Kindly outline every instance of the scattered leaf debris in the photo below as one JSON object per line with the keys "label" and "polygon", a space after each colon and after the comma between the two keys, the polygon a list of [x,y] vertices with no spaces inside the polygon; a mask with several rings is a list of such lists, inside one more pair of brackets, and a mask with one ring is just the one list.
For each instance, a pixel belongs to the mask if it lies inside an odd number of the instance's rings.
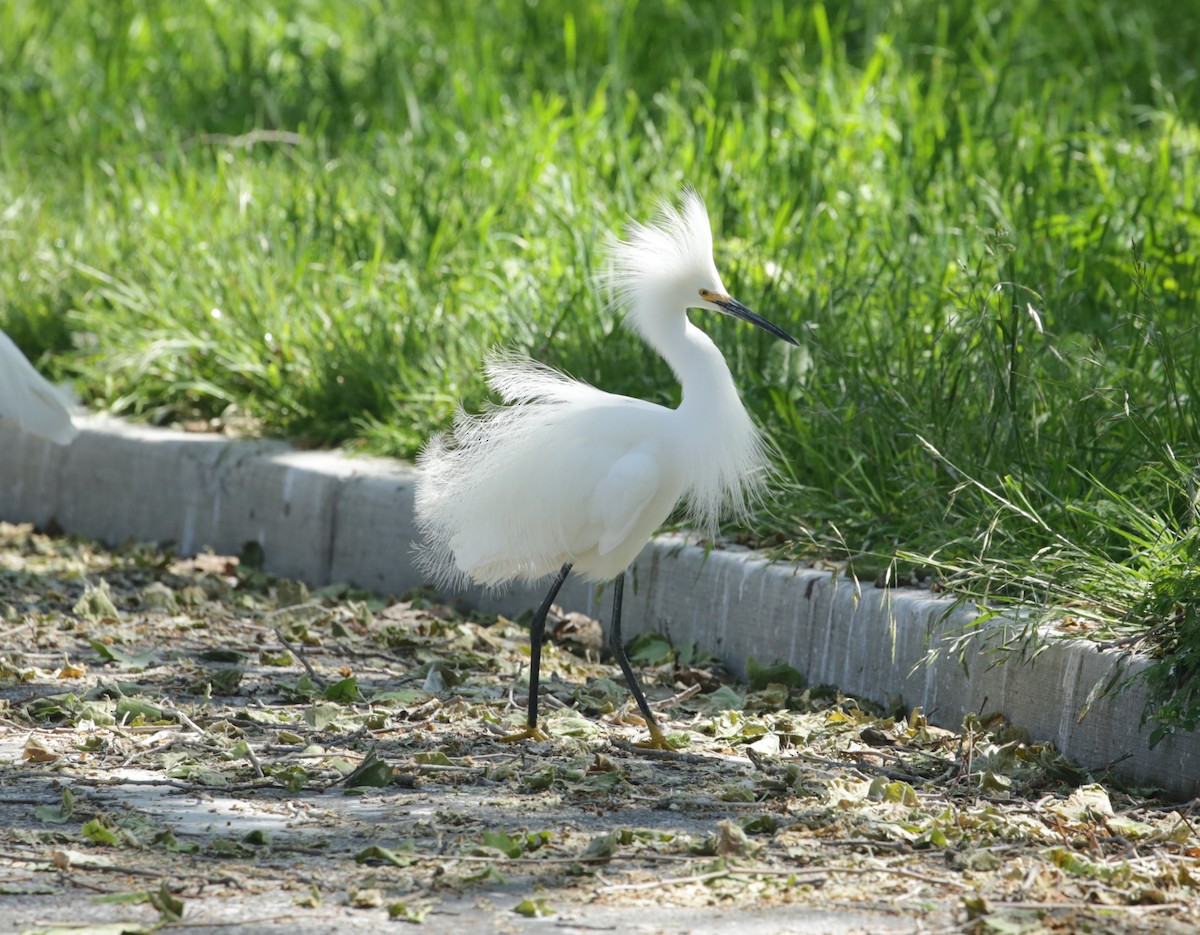
{"label": "scattered leaf debris", "polygon": [[632,650],[675,751],[637,748],[645,728],[604,651],[598,622],[560,614],[543,662],[545,740],[508,746],[499,737],[522,727],[528,636],[521,622],[450,607],[420,592],[394,600],[339,584],[312,590],[229,556],[182,558],[143,543],[107,549],[87,539],[42,536],[27,526],[0,525],[0,906],[71,906],[98,926],[135,912],[145,926],[221,919],[223,905],[281,920],[335,911],[428,926],[486,902],[517,916],[569,918],[604,907],[813,907],[879,912],[952,931],[1185,931],[1200,923],[1200,843],[1193,804],[1174,804],[1087,773],[992,712],[968,717],[958,732],[934,727],[919,710],[884,710],[806,681],[795,668],[764,659],[750,665],[750,684],[731,682],[715,659],[652,634],[634,638]]}

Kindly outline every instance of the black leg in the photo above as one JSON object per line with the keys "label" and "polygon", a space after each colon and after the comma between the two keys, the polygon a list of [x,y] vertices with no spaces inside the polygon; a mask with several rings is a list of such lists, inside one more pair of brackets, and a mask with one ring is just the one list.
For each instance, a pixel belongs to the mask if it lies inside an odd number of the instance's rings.
{"label": "black leg", "polygon": [[538,692],[541,650],[544,639],[545,622],[550,608],[572,567],[572,563],[566,563],[561,568],[546,597],[531,621],[531,651],[529,677],[529,692],[527,714],[527,724],[530,733],[536,731],[537,723]]}
{"label": "black leg", "polygon": [[650,746],[665,749],[667,745],[666,740],[653,715],[624,649],[621,631],[621,615],[625,574],[623,571],[614,581],[613,606],[609,640],[610,646],[624,675],[630,690],[647,724],[651,737]]}

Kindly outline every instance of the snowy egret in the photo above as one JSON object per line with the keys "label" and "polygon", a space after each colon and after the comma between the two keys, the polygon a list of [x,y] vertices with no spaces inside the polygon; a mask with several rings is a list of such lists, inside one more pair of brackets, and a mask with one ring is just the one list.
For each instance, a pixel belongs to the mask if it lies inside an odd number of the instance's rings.
{"label": "snowy egret", "polygon": [[72,421],[68,402],[64,394],[38,373],[11,339],[0,331],[0,423],[13,423],[23,430],[61,445],[69,444],[79,432]]}
{"label": "snowy egret", "polygon": [[555,573],[554,582],[532,621],[527,729],[506,739],[544,737],[537,726],[539,665],[546,615],[570,571],[592,582],[614,580],[610,644],[650,732],[650,745],[662,749],[666,744],[623,648],[620,625],[624,571],[681,500],[692,522],[712,530],[724,510],[740,514],[763,489],[768,473],[766,446],[741,401],[724,358],[711,339],[688,320],[688,308],[703,308],[747,321],[794,345],[797,341],[729,296],[713,261],[710,223],[701,197],[689,187],[678,210],[665,200],[654,223],[631,222],[625,239],[610,241],[605,281],[618,303],[627,309],[626,323],[665,359],[682,386],[682,403],[675,409],[601,391],[520,355],[497,353],[485,362],[489,386],[507,403],[474,416],[460,410],[451,431],[431,439],[419,458],[415,514],[426,543],[418,556],[425,571],[445,585],[469,580],[490,588],[518,579],[533,582]]}

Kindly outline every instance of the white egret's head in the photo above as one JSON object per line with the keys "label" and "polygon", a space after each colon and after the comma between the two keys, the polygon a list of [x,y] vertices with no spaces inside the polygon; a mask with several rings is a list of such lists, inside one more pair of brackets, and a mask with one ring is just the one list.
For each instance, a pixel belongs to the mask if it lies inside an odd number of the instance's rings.
{"label": "white egret's head", "polygon": [[628,308],[631,324],[642,330],[648,316],[678,315],[688,308],[705,308],[745,320],[790,343],[797,343],[790,335],[766,321],[729,296],[714,263],[712,233],[707,212],[701,196],[691,187],[685,187],[678,209],[666,200],[661,201],[657,218],[648,225],[631,221],[624,240],[611,240],[608,249],[608,267],[601,279],[611,292],[614,303]]}

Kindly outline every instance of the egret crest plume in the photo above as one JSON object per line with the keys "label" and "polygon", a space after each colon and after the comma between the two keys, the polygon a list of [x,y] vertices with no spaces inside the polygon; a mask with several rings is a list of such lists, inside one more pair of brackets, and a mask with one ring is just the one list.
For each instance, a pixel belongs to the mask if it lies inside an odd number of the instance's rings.
{"label": "egret crest plume", "polygon": [[683,190],[678,210],[667,198],[660,200],[655,221],[645,224],[632,220],[627,226],[625,239],[612,238],[607,245],[607,265],[598,278],[600,283],[610,291],[613,306],[629,309],[636,308],[643,293],[668,284],[673,278],[703,269],[720,283],[713,260],[713,239],[708,215],[702,198],[692,187]]}

